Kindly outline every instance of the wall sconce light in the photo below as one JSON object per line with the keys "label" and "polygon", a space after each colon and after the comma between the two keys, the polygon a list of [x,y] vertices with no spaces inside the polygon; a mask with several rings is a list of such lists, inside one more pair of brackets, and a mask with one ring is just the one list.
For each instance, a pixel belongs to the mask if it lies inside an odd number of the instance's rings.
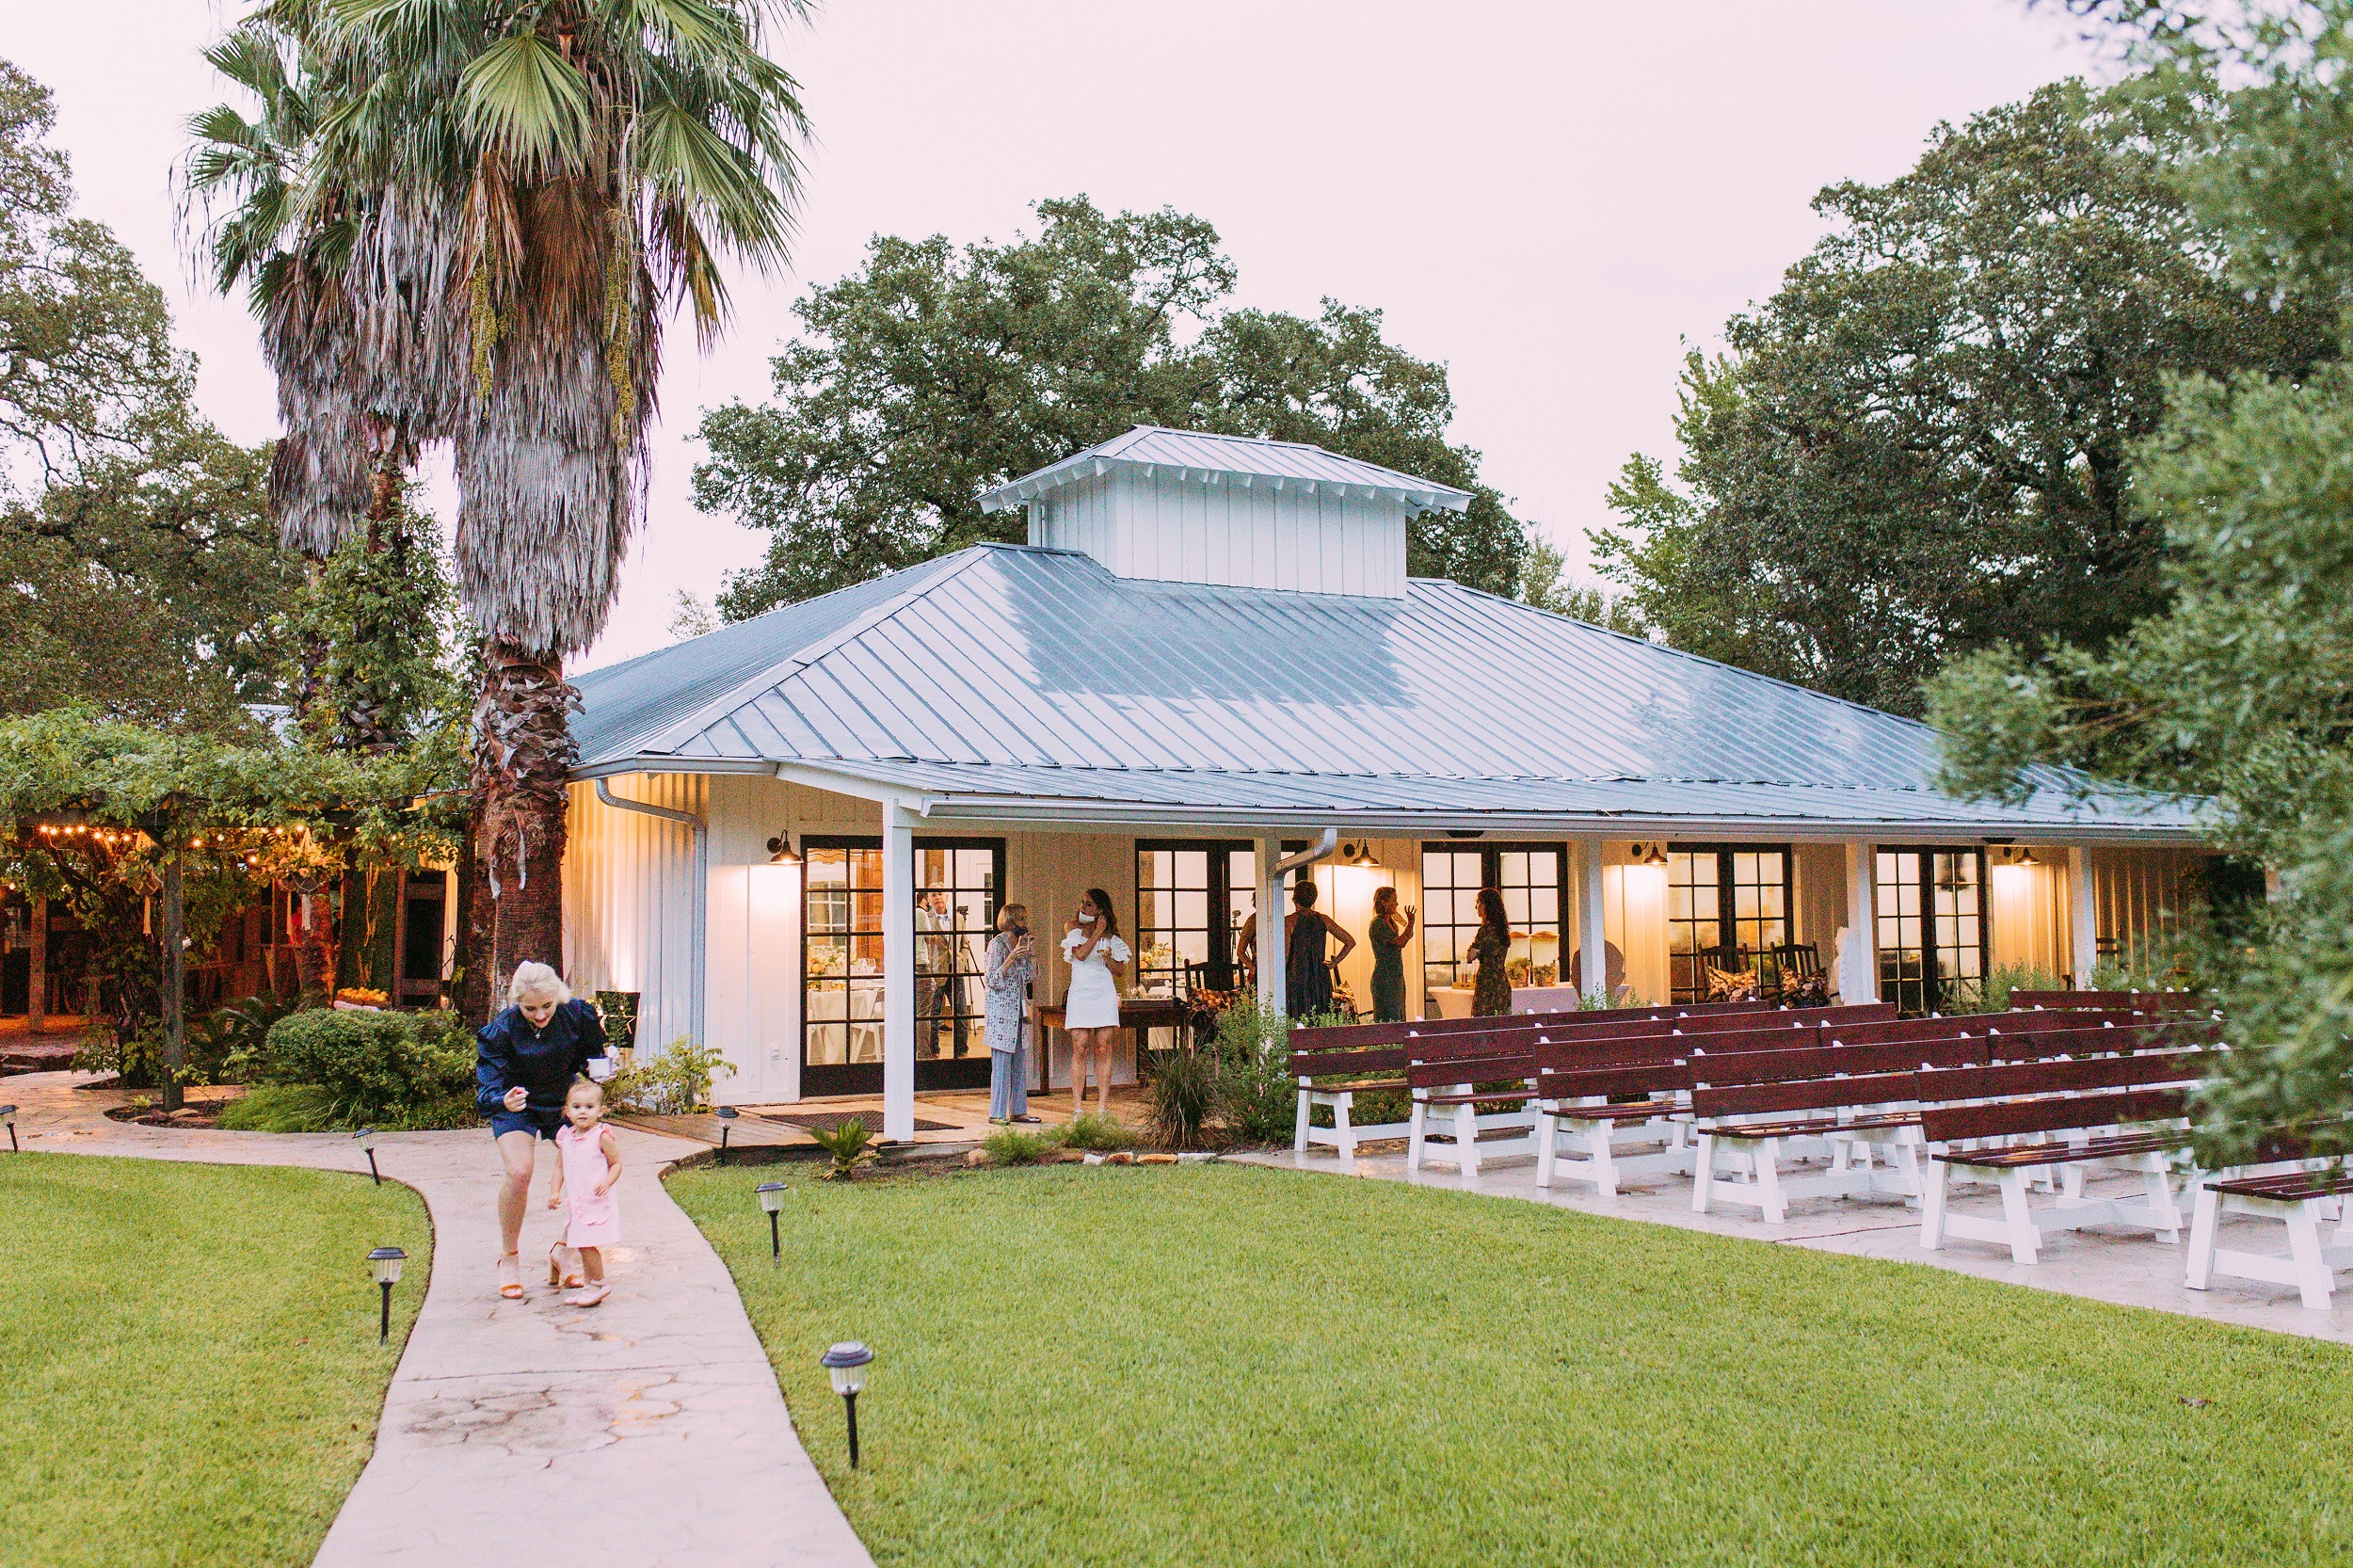
{"label": "wall sconce light", "polygon": [[803,856],[793,845],[789,829],[786,833],[767,839],[765,846],[769,854],[770,862],[774,864],[795,866],[803,865]]}
{"label": "wall sconce light", "polygon": [[1379,861],[1368,841],[1354,841],[1343,844],[1340,856],[1340,863],[1350,866],[1368,868],[1378,867]]}
{"label": "wall sconce light", "polygon": [[1653,842],[1634,846],[1634,863],[1644,866],[1666,866],[1670,861],[1663,845]]}

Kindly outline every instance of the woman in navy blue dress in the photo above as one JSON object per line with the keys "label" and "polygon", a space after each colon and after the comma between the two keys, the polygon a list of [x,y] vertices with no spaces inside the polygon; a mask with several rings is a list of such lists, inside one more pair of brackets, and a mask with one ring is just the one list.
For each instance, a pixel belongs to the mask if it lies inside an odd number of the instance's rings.
{"label": "woman in navy blue dress", "polygon": [[477,1106],[490,1124],[503,1167],[498,1210],[503,1250],[497,1265],[500,1291],[507,1300],[522,1299],[518,1246],[539,1141],[554,1139],[568,1086],[606,1051],[600,1019],[591,1004],[574,999],[560,976],[545,963],[526,962],[517,967],[508,989],[511,1004],[477,1032]]}

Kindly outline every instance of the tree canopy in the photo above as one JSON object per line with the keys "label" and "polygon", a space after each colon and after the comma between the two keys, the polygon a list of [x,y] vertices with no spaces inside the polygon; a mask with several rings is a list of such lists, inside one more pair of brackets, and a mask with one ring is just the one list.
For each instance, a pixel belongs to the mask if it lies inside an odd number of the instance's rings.
{"label": "tree canopy", "polygon": [[1677,428],[1682,453],[1673,485],[1659,460],[1637,455],[1609,496],[1625,525],[1593,536],[1601,569],[1630,588],[1641,613],[1673,645],[1901,713],[1921,712],[1920,682],[1949,660],[1999,643],[2037,651],[2064,641],[2097,648],[2167,604],[2163,531],[2130,499],[2130,453],[2161,423],[2169,376],[2299,372],[2334,352],[2334,308],[2304,293],[2254,295],[2229,272],[2229,253],[2195,217],[2184,181],[2205,150],[2199,100],[2063,82],[1937,133],[1914,169],[1883,186],[1849,182],[1824,189],[1814,205],[1834,226],[1764,305],[1729,322],[1723,358],[1689,357]]}
{"label": "tree canopy", "polygon": [[1238,278],[1210,224],[1176,212],[1105,214],[1083,196],[1037,203],[1038,233],[1001,244],[876,236],[858,273],[813,289],[793,307],[804,329],[771,362],[775,399],[709,410],[700,430],[712,455],[694,473],[697,507],[774,534],[765,564],[730,579],[718,606],[732,620],[989,539],[1019,539],[1020,519],[980,512],[981,492],[1144,423],[1307,442],[1473,491],[1469,514],[1419,519],[1409,540],[1409,569],[1510,595],[1516,589],[1527,538],[1498,495],[1478,480],[1480,454],[1445,438],[1454,409],[1444,365],[1417,359],[1384,339],[1381,313],[1326,301],[1316,318],[1223,307]]}
{"label": "tree canopy", "polygon": [[[2150,525],[2164,529],[2166,607],[2106,646],[1987,649],[1959,664],[1934,684],[1933,717],[1945,734],[1947,785],[1980,795],[2016,793],[2035,762],[2068,761],[2106,776],[2212,798],[2215,844],[2271,868],[2286,896],[2252,910],[2214,910],[2175,956],[2193,981],[2217,989],[2228,1007],[2232,1050],[2201,1128],[2210,1162],[2249,1158],[2266,1128],[2302,1122],[2322,1149],[2353,1145],[2353,487],[2343,456],[2353,443],[2353,367],[2338,361],[2299,377],[2251,372],[2180,382],[2161,431],[2134,449],[2134,495]],[[2353,2],[2308,8],[2323,26],[2293,49],[2276,29],[2235,37],[2153,28],[2151,91],[2189,97],[2219,110],[2191,180],[2202,210],[2231,215],[2234,275],[2330,311],[2344,298],[2350,259],[2340,232],[2312,216],[2345,201],[2342,172],[2353,145],[2353,86],[2343,70]]]}

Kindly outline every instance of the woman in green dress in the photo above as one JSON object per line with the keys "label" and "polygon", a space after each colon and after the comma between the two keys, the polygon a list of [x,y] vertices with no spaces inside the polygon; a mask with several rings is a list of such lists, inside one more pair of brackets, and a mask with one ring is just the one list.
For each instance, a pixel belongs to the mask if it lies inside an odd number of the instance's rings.
{"label": "woman in green dress", "polygon": [[1401,914],[1397,891],[1393,886],[1383,886],[1375,891],[1369,937],[1374,956],[1370,985],[1375,1022],[1403,1022],[1405,1018],[1405,983],[1402,957],[1404,949],[1413,937],[1417,913],[1408,906]]}
{"label": "woman in green dress", "polygon": [[1479,964],[1471,1012],[1475,1016],[1503,1016],[1511,1013],[1511,989],[1507,972],[1512,935],[1499,888],[1486,886],[1476,896],[1481,924],[1465,957]]}

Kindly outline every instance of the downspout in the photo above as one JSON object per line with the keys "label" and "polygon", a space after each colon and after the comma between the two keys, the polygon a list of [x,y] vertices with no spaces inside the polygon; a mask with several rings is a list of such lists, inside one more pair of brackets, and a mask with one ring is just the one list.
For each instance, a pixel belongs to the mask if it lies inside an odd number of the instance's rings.
{"label": "downspout", "polygon": [[1326,827],[1317,842],[1305,849],[1278,860],[1273,867],[1273,874],[1278,878],[1328,857],[1336,852],[1338,844],[1338,830],[1335,827]]}
{"label": "downspout", "polygon": [[694,840],[694,895],[690,911],[690,1026],[695,1045],[708,1046],[705,1031],[705,989],[709,856],[709,832],[706,821],[689,812],[618,797],[610,792],[607,778],[600,776],[594,781],[597,797],[602,804],[618,809],[648,815],[691,828]]}

